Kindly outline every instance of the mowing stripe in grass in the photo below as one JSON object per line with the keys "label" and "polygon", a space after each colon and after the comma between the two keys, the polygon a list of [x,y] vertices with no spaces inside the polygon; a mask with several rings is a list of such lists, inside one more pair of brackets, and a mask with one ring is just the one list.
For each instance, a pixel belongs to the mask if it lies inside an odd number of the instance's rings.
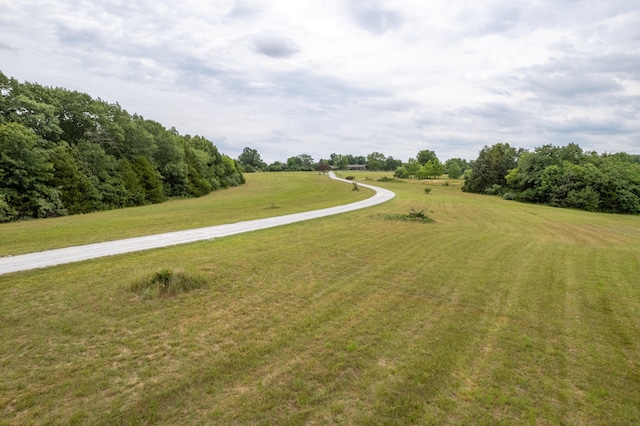
{"label": "mowing stripe in grass", "polygon": [[[640,226],[639,217],[596,214],[508,202],[499,198],[462,193],[459,188],[434,185],[427,196],[422,182],[379,183],[399,194],[390,202],[364,210],[226,238],[0,276],[0,424],[48,423],[140,424],[640,424],[640,364]],[[133,279],[165,268],[200,272],[208,277],[208,287],[168,299],[144,300],[129,291]],[[426,210],[437,222],[428,224],[385,221],[383,215],[411,210]]]}

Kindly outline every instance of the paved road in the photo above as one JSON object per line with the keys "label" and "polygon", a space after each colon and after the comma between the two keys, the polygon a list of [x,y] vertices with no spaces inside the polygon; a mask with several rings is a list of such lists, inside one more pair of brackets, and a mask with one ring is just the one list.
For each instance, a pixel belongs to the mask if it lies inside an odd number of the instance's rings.
{"label": "paved road", "polygon": [[[392,191],[358,182],[359,186],[372,189],[377,193],[368,199],[350,204],[306,212],[269,218],[167,233],[65,248],[14,256],[0,257],[0,275],[15,272],[41,268],[102,257],[169,246],[222,237],[247,232],[343,213],[368,207],[383,203],[392,199],[396,195]],[[351,181],[341,179],[330,173],[331,178],[352,184]]]}

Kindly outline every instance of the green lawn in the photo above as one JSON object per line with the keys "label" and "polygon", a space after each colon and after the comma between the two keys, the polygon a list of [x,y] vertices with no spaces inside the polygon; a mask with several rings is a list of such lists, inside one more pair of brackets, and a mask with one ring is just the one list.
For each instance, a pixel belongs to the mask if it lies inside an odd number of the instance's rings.
{"label": "green lawn", "polygon": [[[365,210],[206,242],[0,276],[0,424],[75,423],[75,424],[640,424],[640,217],[586,213],[507,201],[461,192],[457,184],[370,182],[394,190],[399,195],[391,202]],[[337,182],[292,188],[281,199],[269,193],[290,184],[286,174],[248,175],[248,185],[202,199],[174,201],[197,211],[210,211],[214,223],[232,212],[215,214],[217,197],[234,197],[239,216],[280,214],[307,209],[308,202],[335,193],[342,203],[371,195]],[[171,298],[144,301],[129,290],[135,279],[165,268],[206,274],[209,286]],[[385,215],[424,209],[436,221],[428,224],[384,220]],[[107,213],[58,220],[62,228],[92,229],[91,220]],[[126,210],[108,213],[113,224],[137,216]],[[38,225],[38,221],[0,226],[4,242],[6,228]],[[301,174],[303,180],[324,182],[322,175]],[[144,208],[145,216],[172,203]]]}
{"label": "green lawn", "polygon": [[362,200],[371,196],[373,192],[366,189],[356,192],[350,187],[315,173],[270,174],[258,173],[246,175],[247,183],[241,186],[213,192],[204,197],[172,200],[160,204],[42,220],[33,220],[0,224],[0,256],[20,254],[43,250],[91,243],[216,225],[269,217],[334,206]]}

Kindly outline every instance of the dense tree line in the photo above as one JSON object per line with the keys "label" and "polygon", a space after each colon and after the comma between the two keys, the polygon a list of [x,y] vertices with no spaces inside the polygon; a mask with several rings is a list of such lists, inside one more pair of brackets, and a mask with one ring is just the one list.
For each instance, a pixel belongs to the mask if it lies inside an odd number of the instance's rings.
{"label": "dense tree line", "polygon": [[433,150],[423,150],[418,153],[415,158],[411,158],[405,163],[391,156],[387,156],[379,152],[373,152],[365,156],[357,156],[349,154],[340,154],[332,153],[328,159],[320,159],[316,164],[310,155],[304,154],[288,158],[286,162],[276,161],[270,164],[264,163],[258,151],[247,146],[240,155],[238,161],[246,172],[267,171],[306,171],[317,170],[324,171],[333,169],[340,170],[346,170],[353,165],[364,165],[368,171],[393,171],[396,177],[409,179],[414,178],[418,179],[437,178],[446,173],[450,179],[458,179],[469,167],[469,162],[460,158],[454,158],[447,160],[443,165],[440,161]]}
{"label": "dense tree line", "polygon": [[373,152],[365,156],[361,155],[357,156],[349,154],[340,154],[332,153],[328,159],[320,159],[317,163],[309,154],[301,154],[293,157],[289,157],[286,161],[276,161],[270,164],[266,164],[261,158],[260,154],[254,149],[246,147],[238,158],[238,161],[246,172],[265,171],[311,171],[325,168],[329,165],[329,169],[346,170],[352,165],[359,165],[366,166],[367,170],[376,171],[393,171],[402,166],[402,161],[395,159],[391,156],[387,156],[379,152]]}
{"label": "dense tree line", "polygon": [[235,161],[221,154],[211,142],[199,136],[180,135],[174,128],[167,129],[158,123],[135,114],[131,115],[117,104],[111,104],[83,93],[29,83],[21,83],[0,73],[0,223],[22,218],[50,217],[162,202],[169,197],[183,197],[202,196],[214,190],[244,183],[244,178]]}
{"label": "dense tree line", "polygon": [[531,152],[499,143],[490,147],[486,146],[481,150],[477,159],[473,162],[462,189],[469,192],[495,194],[525,202],[540,203],[558,207],[578,208],[589,211],[636,214],[640,213],[640,155],[630,155],[625,153],[607,154],[600,155],[595,152],[585,152],[577,143],[561,147],[546,145],[536,148]]}

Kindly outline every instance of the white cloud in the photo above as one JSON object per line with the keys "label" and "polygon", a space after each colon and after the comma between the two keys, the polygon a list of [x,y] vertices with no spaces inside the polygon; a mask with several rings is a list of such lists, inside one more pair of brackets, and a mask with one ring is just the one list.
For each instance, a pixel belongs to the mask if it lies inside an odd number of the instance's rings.
{"label": "white cloud", "polygon": [[87,92],[186,133],[207,136],[229,155],[237,156],[246,145],[257,149],[266,160],[281,160],[305,152],[319,159],[333,152],[361,154],[377,151],[405,160],[422,149],[433,149],[443,159],[454,157],[474,158],[483,145],[506,141],[524,147],[575,142],[595,150],[640,152],[638,119],[640,83],[640,13],[634,0],[613,0],[608,2],[495,0],[471,3],[463,0],[362,0],[288,1],[262,0],[174,1],[106,0],[101,2],[61,0],[0,2],[0,71],[15,78]]}

